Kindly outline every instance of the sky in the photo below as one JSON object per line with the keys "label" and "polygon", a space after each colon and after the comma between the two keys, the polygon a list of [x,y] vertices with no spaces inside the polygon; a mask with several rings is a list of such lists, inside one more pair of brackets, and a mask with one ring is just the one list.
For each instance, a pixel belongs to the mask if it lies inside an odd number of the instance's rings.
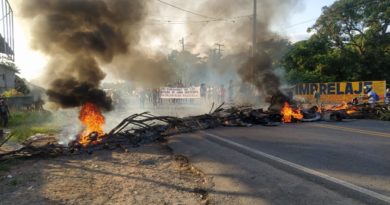
{"label": "sky", "polygon": [[[300,4],[296,7],[289,18],[279,23],[272,26],[272,30],[288,38],[290,41],[294,42],[306,39],[311,35],[306,32],[307,28],[314,24],[316,19],[320,16],[322,7],[331,5],[336,0],[302,0]],[[30,46],[30,39],[31,39],[29,31],[24,25],[25,25],[17,12],[14,13],[15,23],[15,62],[20,72],[20,76],[30,81],[38,78],[42,73],[48,60],[43,54],[33,50]],[[151,42],[150,49],[157,49],[163,43],[158,39],[156,39]],[[179,32],[177,32],[177,36],[171,36],[174,40],[179,39],[184,35],[192,35]],[[178,41],[175,49],[179,49],[180,46]],[[11,2],[11,6],[13,7],[17,4]],[[261,10],[260,8],[258,16],[261,17]],[[261,0],[259,0],[259,6],[261,6]],[[172,29],[181,29],[176,27]]]}
{"label": "sky", "polygon": [[303,2],[303,6],[300,12],[294,13],[291,17],[289,26],[284,27],[283,24],[277,31],[287,33],[289,38],[293,42],[306,39],[311,35],[306,32],[307,28],[313,25],[318,17],[321,15],[323,7],[332,5],[336,0],[306,0]]}

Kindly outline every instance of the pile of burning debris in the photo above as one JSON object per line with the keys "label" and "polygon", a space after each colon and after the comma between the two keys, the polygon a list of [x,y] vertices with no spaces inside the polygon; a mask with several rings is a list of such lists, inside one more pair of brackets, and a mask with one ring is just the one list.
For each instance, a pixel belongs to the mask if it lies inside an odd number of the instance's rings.
{"label": "pile of burning debris", "polygon": [[66,146],[60,144],[54,139],[30,139],[24,143],[22,148],[8,153],[0,154],[0,161],[6,160],[12,158],[38,156],[43,157],[74,154],[87,153],[91,154],[94,150],[107,149],[109,150],[120,149],[126,150],[131,147],[163,139],[168,136],[181,133],[193,132],[199,130],[210,129],[222,126],[233,127],[249,127],[253,125],[276,126],[283,123],[324,121],[339,121],[349,118],[364,118],[371,115],[377,115],[378,112],[389,113],[389,109],[384,106],[378,106],[374,108],[364,105],[355,105],[343,103],[337,106],[320,107],[315,106],[305,109],[285,102],[281,107],[280,111],[272,111],[260,109],[256,109],[250,106],[224,108],[224,103],[214,109],[214,104],[208,114],[181,118],[169,116],[156,116],[146,112],[138,114],[134,114],[126,118],[115,127],[108,133],[103,132],[104,118],[97,106],[91,103],[87,103],[81,108],[79,117],[81,121],[86,127],[85,131],[78,135],[76,140],[72,141]]}

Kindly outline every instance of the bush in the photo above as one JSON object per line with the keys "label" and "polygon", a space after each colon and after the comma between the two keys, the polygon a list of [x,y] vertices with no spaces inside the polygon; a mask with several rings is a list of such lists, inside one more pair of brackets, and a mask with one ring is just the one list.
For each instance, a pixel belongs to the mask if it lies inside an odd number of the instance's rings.
{"label": "bush", "polygon": [[11,140],[13,141],[20,142],[20,143],[25,141],[28,138],[34,135],[39,133],[42,134],[54,134],[58,132],[58,129],[55,128],[50,126],[22,126],[12,130],[10,134],[12,135]]}
{"label": "bush", "polygon": [[14,113],[11,113],[11,116],[9,120],[9,126],[14,127],[14,126],[33,125],[33,124],[37,125],[39,124],[51,122],[52,118],[53,118],[51,113],[49,112],[18,112]]}
{"label": "bush", "polygon": [[9,126],[11,130],[10,136],[12,134],[11,140],[19,142],[22,142],[31,136],[39,133],[44,134],[54,134],[58,132],[59,128],[53,124],[53,115],[49,112],[18,112],[13,114],[9,120]]}
{"label": "bush", "polygon": [[12,89],[8,90],[2,93],[2,96],[5,97],[12,97],[17,96],[21,96],[25,95],[23,93],[19,92],[15,89]]}

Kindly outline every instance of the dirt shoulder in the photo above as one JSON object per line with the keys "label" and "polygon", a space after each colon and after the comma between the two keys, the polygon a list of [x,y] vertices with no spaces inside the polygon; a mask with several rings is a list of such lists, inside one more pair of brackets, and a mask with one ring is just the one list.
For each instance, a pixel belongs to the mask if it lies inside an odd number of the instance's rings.
{"label": "dirt shoulder", "polygon": [[85,154],[47,159],[41,159],[21,160],[9,162],[0,169],[0,204],[120,204],[207,204],[207,194],[203,190],[206,181],[202,175],[189,165],[187,160],[183,157],[173,155],[169,149],[159,143],[155,143],[123,151],[97,151],[90,155]]}

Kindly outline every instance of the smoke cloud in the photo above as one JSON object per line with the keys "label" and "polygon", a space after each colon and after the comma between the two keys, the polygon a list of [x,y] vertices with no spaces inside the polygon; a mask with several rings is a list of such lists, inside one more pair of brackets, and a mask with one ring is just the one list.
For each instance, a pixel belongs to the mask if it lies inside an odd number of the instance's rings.
{"label": "smoke cloud", "polygon": [[[145,1],[141,0],[22,0],[20,4],[20,13],[32,26],[32,47],[50,57],[50,62],[47,67],[44,78],[48,88],[47,94],[50,101],[57,103],[63,108],[78,107],[89,100],[106,110],[112,109],[112,102],[99,87],[101,82],[106,77],[101,68],[102,64],[108,66],[113,73],[117,73],[122,79],[129,79],[150,84],[161,84],[167,82],[172,75],[165,74],[171,72],[166,66],[167,62],[160,58],[146,56],[143,52],[138,52],[135,48],[140,40],[139,32],[147,12]],[[159,75],[158,82],[150,76]],[[114,61],[118,65],[111,65]]]}
{"label": "smoke cloud", "polygon": [[[226,44],[226,52],[231,54],[226,57],[238,60],[229,63],[236,66],[237,72],[243,82],[251,84],[255,86],[259,94],[266,96],[280,95],[279,87],[281,86],[281,81],[274,71],[276,62],[282,55],[288,42],[282,39],[284,37],[271,30],[271,26],[275,23],[286,21],[286,16],[303,7],[298,0],[266,0],[258,1],[257,32],[257,43],[256,48],[257,52],[251,57],[250,50],[252,44],[253,20],[251,14],[253,10],[253,0],[227,0],[223,1],[202,1],[198,6],[197,11],[201,11],[205,14],[219,19],[224,18],[229,19],[208,24],[196,34],[194,38],[201,39],[212,45],[216,42]],[[189,24],[188,30],[197,30],[196,26]],[[225,70],[226,65],[219,67],[219,70]],[[238,18],[228,18],[236,16]]]}
{"label": "smoke cloud", "polygon": [[[235,77],[239,76],[242,81],[254,85],[261,94],[272,95],[277,93],[280,86],[280,79],[273,73],[275,56],[261,45],[273,46],[276,39],[283,38],[271,30],[273,23],[285,21],[287,15],[299,9],[300,0],[263,0],[258,2],[257,41],[257,52],[254,57],[250,57],[250,48],[252,44],[252,0],[217,0],[181,1],[174,4],[195,11],[210,17],[204,18],[174,9],[157,1],[137,0],[20,0],[19,14],[30,24],[32,31],[32,47],[50,57],[50,61],[44,75],[44,80],[47,85],[49,100],[58,104],[64,108],[80,106],[87,101],[91,101],[106,110],[112,109],[111,101],[99,87],[107,72],[119,79],[128,80],[134,83],[150,87],[158,87],[171,82],[176,79],[176,72],[167,60],[167,50],[160,52],[152,52],[144,46],[157,36],[168,49],[177,48],[179,39],[185,37],[187,43],[186,50],[206,54],[217,42],[225,45],[223,53],[225,57],[220,60],[216,65],[206,67],[214,71],[231,73]],[[181,20],[185,22],[181,25],[164,24],[160,22],[151,22],[150,18],[162,19],[160,18]],[[282,52],[281,48],[275,46],[274,53]],[[199,82],[206,76],[202,74]]]}

